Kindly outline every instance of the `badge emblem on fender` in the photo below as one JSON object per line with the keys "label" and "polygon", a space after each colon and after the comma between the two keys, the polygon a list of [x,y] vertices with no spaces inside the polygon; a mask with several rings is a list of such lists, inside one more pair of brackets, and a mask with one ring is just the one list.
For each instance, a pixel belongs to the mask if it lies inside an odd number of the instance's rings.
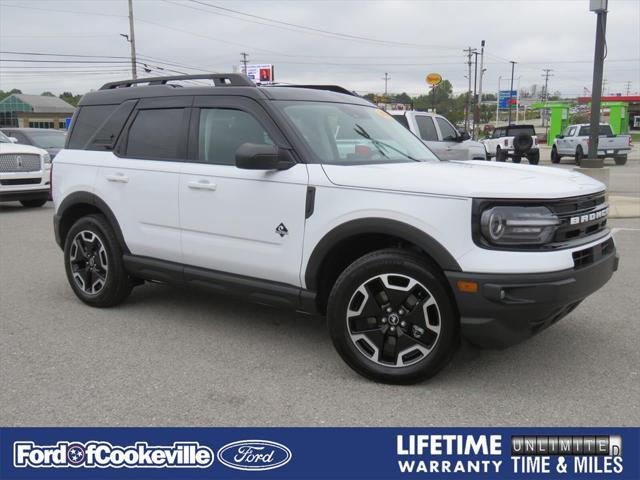
{"label": "badge emblem on fender", "polygon": [[282,237],[283,237],[289,233],[287,228],[286,227],[283,223],[281,223],[276,227],[275,232]]}

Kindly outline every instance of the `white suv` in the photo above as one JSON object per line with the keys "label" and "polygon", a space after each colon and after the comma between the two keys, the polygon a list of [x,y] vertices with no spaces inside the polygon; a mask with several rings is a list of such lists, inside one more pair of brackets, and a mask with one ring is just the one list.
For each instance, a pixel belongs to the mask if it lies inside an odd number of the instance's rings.
{"label": "white suv", "polygon": [[0,201],[19,201],[24,207],[40,207],[46,203],[50,195],[49,189],[50,173],[50,156],[45,150],[31,146],[14,143],[14,140],[0,132]]}
{"label": "white suv", "polygon": [[[354,370],[376,381],[410,383],[432,376],[447,364],[462,336],[481,346],[502,348],[522,340],[556,322],[609,280],[618,265],[614,241],[608,229],[604,185],[586,176],[565,170],[479,161],[441,162],[419,139],[383,111],[338,87],[256,86],[243,76],[221,74],[114,82],[83,97],[65,147],[53,163],[54,227],[71,288],[84,303],[101,308],[123,302],[134,286],[148,280],[210,288],[252,301],[327,315],[331,337],[339,354]],[[176,88],[171,82],[186,79],[212,79],[215,86]]]}

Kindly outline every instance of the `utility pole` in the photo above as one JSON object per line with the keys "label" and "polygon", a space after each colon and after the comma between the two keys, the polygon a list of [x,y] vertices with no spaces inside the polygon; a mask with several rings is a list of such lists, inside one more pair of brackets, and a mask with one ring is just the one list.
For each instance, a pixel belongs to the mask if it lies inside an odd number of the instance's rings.
{"label": "utility pole", "polygon": [[477,122],[476,115],[478,105],[477,88],[478,64],[478,56],[479,54],[476,50],[474,53],[475,58],[474,75],[474,79],[473,102],[473,110],[472,123],[473,127],[472,132],[472,138],[475,139],[476,123]]}
{"label": "utility pole", "polygon": [[[545,81],[542,100],[545,105],[548,101],[549,96],[548,93],[548,81],[550,76],[554,76],[550,72],[554,71],[552,70],[554,69],[542,69],[545,73],[542,75],[545,79]],[[546,126],[546,118],[547,114],[545,112],[545,116],[543,118],[543,126]]]}
{"label": "utility pole", "polygon": [[480,111],[482,103],[482,83],[484,72],[485,71],[483,66],[484,54],[485,40],[481,41],[480,64],[480,75],[478,85],[478,96],[479,100],[477,116],[479,121],[480,115]]}
{"label": "utility pole", "polygon": [[596,37],[594,55],[594,65],[591,108],[591,113],[589,135],[588,161],[584,162],[581,166],[595,168],[603,166],[603,159],[598,159],[597,154],[598,148],[601,100],[603,85],[603,74],[605,50],[605,44],[607,8],[607,0],[595,1],[590,1],[590,10],[595,12],[597,17],[596,26]]}
{"label": "utility pole", "polygon": [[626,87],[626,91],[625,95],[628,96],[631,94],[631,81],[628,81],[625,83]]}
{"label": "utility pole", "polygon": [[248,76],[248,72],[247,68],[248,62],[248,53],[244,52],[241,52],[242,59],[241,61],[244,67],[244,75],[247,76]]}
{"label": "utility pole", "polygon": [[468,89],[466,97],[465,108],[465,117],[464,128],[468,133],[469,121],[470,104],[471,86],[471,67],[472,63],[471,61],[471,57],[476,50],[470,47],[462,51],[467,52],[468,77]]}
{"label": "utility pole", "polygon": [[384,77],[383,79],[385,83],[384,93],[385,99],[385,103],[388,92],[388,80],[390,80],[389,73],[387,72],[384,73]]}
{"label": "utility pole", "polygon": [[135,36],[134,29],[133,6],[133,0],[128,0],[129,18],[129,24],[130,30],[128,39],[130,44],[131,54],[131,58],[132,78],[137,80],[137,71],[136,67],[137,63],[136,55]]}
{"label": "utility pole", "polygon": [[509,95],[508,112],[508,125],[512,124],[511,123],[512,115],[512,98],[514,75],[514,69],[516,62],[514,61],[510,61],[511,65],[511,78]]}

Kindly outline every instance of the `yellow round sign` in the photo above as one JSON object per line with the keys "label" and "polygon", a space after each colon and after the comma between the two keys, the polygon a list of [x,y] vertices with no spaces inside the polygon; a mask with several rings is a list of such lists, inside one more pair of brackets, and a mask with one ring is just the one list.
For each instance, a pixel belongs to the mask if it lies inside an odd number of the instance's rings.
{"label": "yellow round sign", "polygon": [[432,85],[434,86],[439,84],[442,82],[442,78],[440,74],[436,73],[431,73],[427,75],[425,79],[427,84]]}

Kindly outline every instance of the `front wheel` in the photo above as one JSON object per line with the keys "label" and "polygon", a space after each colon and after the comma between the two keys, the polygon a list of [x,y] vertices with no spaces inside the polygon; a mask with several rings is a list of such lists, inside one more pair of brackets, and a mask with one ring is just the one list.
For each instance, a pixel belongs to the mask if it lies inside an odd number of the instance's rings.
{"label": "front wheel", "polygon": [[453,302],[445,287],[445,280],[440,272],[419,255],[401,250],[389,249],[379,251],[363,256],[352,264],[340,275],[330,294],[327,313],[330,334],[335,348],[346,363],[359,374],[379,382],[402,384],[415,383],[435,375],[449,362],[459,343],[458,318]]}
{"label": "front wheel", "polygon": [[584,157],[584,154],[581,146],[578,146],[576,150],[575,157],[575,164],[579,166],[581,165],[581,162]]}
{"label": "front wheel", "polygon": [[111,227],[103,215],[89,215],[79,219],[71,228],[67,235],[64,248],[64,260],[68,280],[76,296],[85,303],[97,307],[110,307],[122,302],[130,293],[133,287],[133,282],[125,270],[122,259],[122,251],[119,243]]}
{"label": "front wheel", "polygon": [[46,199],[40,199],[36,200],[21,200],[20,203],[26,208],[35,208],[43,206],[47,201]]}
{"label": "front wheel", "polygon": [[561,159],[561,157],[558,153],[555,144],[552,148],[551,153],[551,162],[555,164],[559,163]]}

